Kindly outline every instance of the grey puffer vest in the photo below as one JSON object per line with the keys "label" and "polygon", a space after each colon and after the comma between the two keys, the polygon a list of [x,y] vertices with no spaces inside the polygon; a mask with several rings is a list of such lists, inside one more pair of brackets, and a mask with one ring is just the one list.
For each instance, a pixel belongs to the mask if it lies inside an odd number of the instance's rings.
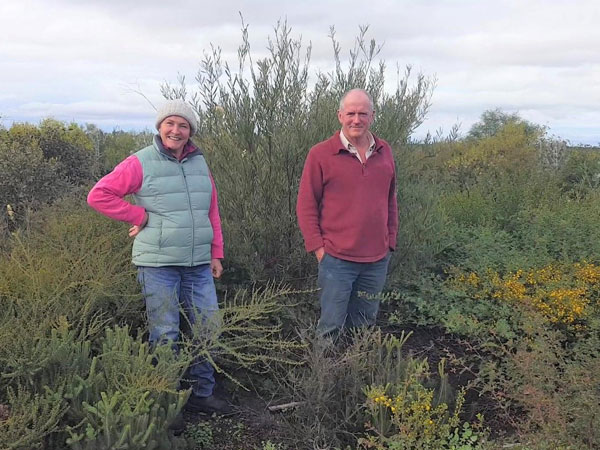
{"label": "grey puffer vest", "polygon": [[213,237],[213,231],[208,215],[211,201],[212,187],[209,170],[201,151],[197,149],[179,161],[167,152],[163,147],[159,136],[155,136],[153,144],[135,153],[141,164],[143,171],[143,180],[141,188],[134,196],[136,204],[145,208],[148,215],[148,222],[134,240],[132,255],[134,265],[155,267],[166,266],[192,266],[209,263],[211,259],[211,245]]}

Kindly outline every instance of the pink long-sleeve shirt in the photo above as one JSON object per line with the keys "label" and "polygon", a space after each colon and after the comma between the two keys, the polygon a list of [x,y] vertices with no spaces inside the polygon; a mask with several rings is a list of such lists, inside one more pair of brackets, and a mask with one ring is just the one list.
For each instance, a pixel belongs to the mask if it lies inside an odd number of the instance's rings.
{"label": "pink long-sleeve shirt", "polygon": [[[131,155],[116,166],[114,170],[99,180],[89,193],[87,199],[89,205],[99,212],[113,219],[139,226],[143,222],[145,214],[145,208],[126,202],[123,197],[138,192],[142,186],[143,176],[143,169],[141,163],[135,155]],[[222,259],[224,255],[224,243],[218,206],[217,191],[212,175],[210,175],[212,186],[211,202],[208,215],[213,231],[213,240],[211,244],[211,258]]]}

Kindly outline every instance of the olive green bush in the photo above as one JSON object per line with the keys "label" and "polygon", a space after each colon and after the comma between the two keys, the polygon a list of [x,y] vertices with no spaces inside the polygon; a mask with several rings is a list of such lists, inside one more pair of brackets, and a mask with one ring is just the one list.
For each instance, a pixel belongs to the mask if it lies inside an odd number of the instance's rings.
{"label": "olive green bush", "polygon": [[76,124],[65,125],[64,123],[51,119],[45,119],[40,123],[39,130],[39,145],[43,152],[46,159],[57,161],[60,176],[70,184],[77,186],[89,183],[94,173],[95,165],[92,143],[81,127]]}
{"label": "olive green bush", "polygon": [[523,128],[527,136],[534,140],[545,135],[546,130],[544,126],[538,125],[523,119],[516,113],[507,113],[497,108],[493,110],[487,110],[482,113],[479,121],[472,125],[467,136],[467,140],[480,140],[495,136],[508,125],[516,125]]}
{"label": "olive green bush", "polygon": [[8,231],[13,231],[25,222],[28,210],[35,210],[56,200],[79,186],[85,185],[91,181],[96,168],[96,162],[92,149],[92,143],[82,129],[75,124],[65,124],[52,119],[44,119],[39,126],[15,123],[8,129],[0,128],[0,200],[0,231],[4,231],[2,237],[6,238]]}
{"label": "olive green bush", "polygon": [[5,230],[2,236],[6,238],[9,230],[15,230],[23,221],[27,208],[50,202],[63,192],[66,187],[66,182],[60,178],[58,166],[56,160],[47,160],[38,144],[22,145],[16,142],[10,142],[6,137],[7,132],[3,132],[0,141],[0,198],[2,198],[2,206],[0,210],[0,220]]}
{"label": "olive green bush", "polygon": [[140,324],[141,298],[129,265],[129,252],[127,243],[114,238],[118,233],[111,234],[110,230],[116,230],[114,224],[83,207],[81,200],[66,200],[40,212],[31,219],[29,230],[13,234],[9,252],[0,256],[0,297],[3,307],[0,313],[0,363],[3,375],[0,381],[0,387],[23,385],[33,386],[41,392],[43,386],[70,373],[85,369],[88,350],[84,346],[85,342],[99,334],[105,324],[128,322]]}
{"label": "olive green bush", "polygon": [[[140,323],[140,296],[131,272],[127,269],[129,257],[127,244],[120,246],[110,233],[115,226],[83,207],[81,200],[66,199],[31,215],[28,229],[12,233],[7,251],[0,255],[0,300],[3,306],[0,312],[0,404],[8,404],[10,409],[8,420],[2,425],[10,427],[13,437],[9,442],[19,442],[23,439],[28,439],[24,448],[35,448],[64,428],[66,401],[65,393],[77,376],[84,376],[90,368],[94,343],[101,335],[105,325],[128,321]],[[31,414],[45,416],[40,423],[29,424],[22,405],[24,396],[30,396]]]}
{"label": "olive green bush", "polygon": [[399,225],[399,230],[396,249],[390,262],[389,275],[389,283],[393,285],[404,284],[411,284],[425,272],[430,271],[435,271],[441,257],[453,244],[447,227],[451,224],[445,211],[442,207],[441,201],[444,197],[444,186],[437,180],[432,170],[426,168],[426,164],[430,161],[431,157],[424,152],[420,152],[408,146],[403,146],[396,153],[397,186]]}
{"label": "olive green bush", "polygon": [[566,159],[559,169],[561,185],[561,188],[572,196],[578,198],[584,197],[589,194],[593,194],[600,186],[600,155],[596,151],[585,149],[576,149],[571,151],[567,154]]}

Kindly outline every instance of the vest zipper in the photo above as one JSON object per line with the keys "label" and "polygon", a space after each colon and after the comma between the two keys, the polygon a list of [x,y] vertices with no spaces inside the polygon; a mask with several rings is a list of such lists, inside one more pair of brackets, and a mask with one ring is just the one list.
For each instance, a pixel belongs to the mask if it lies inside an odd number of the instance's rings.
{"label": "vest zipper", "polygon": [[194,256],[195,231],[195,226],[190,194],[187,182],[187,178],[182,164],[179,163],[183,178],[186,193],[188,201],[188,209],[190,214],[191,222],[191,236],[192,240],[191,245],[191,251],[189,267],[193,266]]}

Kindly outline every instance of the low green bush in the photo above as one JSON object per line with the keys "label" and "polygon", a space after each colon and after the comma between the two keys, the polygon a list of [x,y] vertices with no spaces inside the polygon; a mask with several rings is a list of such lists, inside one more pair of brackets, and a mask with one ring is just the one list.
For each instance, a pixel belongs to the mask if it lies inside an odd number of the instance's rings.
{"label": "low green bush", "polygon": [[[182,444],[166,431],[187,398],[187,391],[178,391],[178,383],[185,369],[195,357],[205,357],[236,383],[232,374],[240,368],[264,372],[269,362],[295,363],[289,356],[303,347],[282,337],[280,323],[275,317],[294,292],[284,286],[270,285],[250,290],[240,289],[223,300],[213,327],[190,326],[189,333],[182,337],[177,357],[170,345],[151,348],[145,340],[144,306],[130,261],[130,242],[127,236],[127,226],[102,217],[85,206],[81,198],[64,199],[33,214],[26,229],[13,233],[6,253],[0,254],[0,297],[3,307],[0,312],[0,404],[9,410],[8,420],[0,421],[0,437],[6,436],[24,448],[42,447],[64,449],[65,443],[74,449],[126,448],[130,449],[181,448]],[[23,410],[24,399],[30,399],[31,413]],[[47,421],[32,423],[47,415]]]}
{"label": "low green bush", "polygon": [[76,376],[66,389],[65,397],[69,400],[69,411],[66,417],[69,424],[66,428],[68,435],[66,442],[73,450],[112,449],[120,448],[133,450],[177,448],[178,439],[166,431],[181,410],[190,391],[178,391],[179,380],[192,357],[184,353],[176,355],[169,344],[151,348],[140,336],[133,338],[128,327],[106,328],[104,337],[99,342],[102,346],[98,355],[92,358],[89,370],[84,376]]}
{"label": "low green bush", "polygon": [[[306,336],[308,347],[303,359],[304,364],[283,374],[281,387],[295,406],[293,416],[287,418],[287,426],[294,431],[291,435],[301,436],[303,448],[328,445],[344,448],[348,445],[354,448],[367,430],[371,430],[374,423],[372,405],[372,393],[384,387],[405,386],[413,392],[418,391],[436,397],[440,403],[455,399],[447,399],[449,392],[446,378],[442,377],[438,380],[431,379],[426,361],[416,359],[404,353],[403,347],[410,336],[402,334],[399,338],[376,329],[359,331],[341,336],[339,341],[334,344],[328,339],[311,338]],[[360,442],[369,442],[367,438]],[[457,410],[462,408],[458,403]]]}
{"label": "low green bush", "polygon": [[20,386],[15,390],[8,388],[6,392],[6,403],[0,402],[0,449],[5,450],[28,450],[44,448],[44,442],[46,437],[60,429],[60,422],[67,410],[67,405],[63,397],[63,385],[54,391],[47,387],[42,391],[31,392],[25,387]]}

